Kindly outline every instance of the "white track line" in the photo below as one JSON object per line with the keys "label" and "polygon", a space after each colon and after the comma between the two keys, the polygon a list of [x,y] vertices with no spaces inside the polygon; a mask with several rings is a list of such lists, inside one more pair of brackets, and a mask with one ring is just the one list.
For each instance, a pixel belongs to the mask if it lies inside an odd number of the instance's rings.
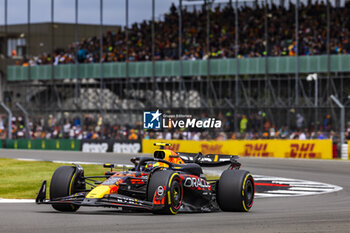
{"label": "white track line", "polygon": [[322,192],[326,192],[332,189],[315,188],[313,187],[308,188],[300,187],[292,187],[290,188],[289,189],[289,190],[302,191],[307,191]]}
{"label": "white track line", "polygon": [[260,193],[255,193],[255,198],[260,198],[275,197],[292,197],[293,195],[280,194],[276,194]]}
{"label": "white track line", "polygon": [[[267,180],[265,181],[270,181],[274,184],[283,184],[291,186],[288,189],[284,190],[271,190],[264,193],[263,194],[281,195],[292,196],[306,196],[310,195],[323,194],[335,192],[342,190],[343,188],[339,186],[325,183],[311,181],[296,179],[285,178],[281,177],[259,176],[256,178],[255,176],[254,179],[255,181],[259,180],[260,181]],[[267,197],[272,197],[270,196],[264,196]]]}

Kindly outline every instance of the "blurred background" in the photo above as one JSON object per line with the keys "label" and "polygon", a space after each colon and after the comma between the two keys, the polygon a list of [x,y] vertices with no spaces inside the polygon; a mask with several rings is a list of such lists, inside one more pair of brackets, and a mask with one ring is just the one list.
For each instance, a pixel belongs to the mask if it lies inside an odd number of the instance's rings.
{"label": "blurred background", "polygon": [[[50,0],[0,0],[0,99],[1,105],[0,138],[26,138],[115,139],[214,139],[218,140],[235,139],[285,138],[290,139],[316,139],[331,138],[335,143],[344,142],[350,131],[349,113],[350,99],[350,1],[344,0],[313,1],[291,0],[220,1],[208,0],[199,1],[183,0]],[[151,132],[143,130],[142,112],[158,110],[168,114],[189,114],[199,119],[215,118],[223,121],[223,128],[216,130],[172,130]]]}

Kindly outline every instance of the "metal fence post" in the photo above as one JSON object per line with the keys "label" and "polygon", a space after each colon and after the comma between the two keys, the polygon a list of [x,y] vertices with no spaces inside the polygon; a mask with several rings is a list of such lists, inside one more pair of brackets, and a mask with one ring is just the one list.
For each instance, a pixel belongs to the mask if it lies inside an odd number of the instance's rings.
{"label": "metal fence post", "polygon": [[[270,95],[268,91],[269,66],[269,59],[268,61],[269,53],[269,45],[268,26],[268,4],[267,0],[265,0],[265,5],[264,14],[265,12],[264,29],[265,45],[265,87],[264,85],[265,98],[268,98]],[[266,104],[266,101],[265,102]]]}
{"label": "metal fence post", "polygon": [[299,0],[296,0],[295,15],[295,23],[296,27],[295,28],[295,38],[296,42],[295,46],[296,64],[295,83],[295,105],[298,105],[299,101],[299,88],[298,84],[299,80],[299,45],[298,40],[299,40],[298,36],[299,30]]}
{"label": "metal fence post", "polygon": [[326,92],[327,96],[329,96],[331,92],[330,84],[330,80],[331,64],[330,47],[330,4],[329,0],[327,0],[326,16],[327,20],[327,85],[326,89],[327,88]]}
{"label": "metal fence post", "polygon": [[8,21],[7,23],[8,17],[8,0],[4,0],[4,24],[5,40],[5,45],[6,43],[5,48],[6,48],[4,53],[5,57],[8,57],[8,53],[7,49],[8,51],[7,45],[8,29]]}
{"label": "metal fence post", "polygon": [[10,109],[2,102],[0,104],[5,110],[8,114],[8,133],[7,137],[8,139],[12,139],[12,127],[11,123],[12,117],[12,113]]}
{"label": "metal fence post", "polygon": [[28,127],[29,122],[28,113],[21,104],[17,102],[16,105],[23,113],[25,118],[25,138],[30,139],[31,137],[29,131],[30,133],[29,129],[29,125]]}
{"label": "metal fence post", "polygon": [[239,51],[239,33],[238,26],[239,28],[238,13],[238,0],[236,0],[235,3],[235,55],[236,63],[235,82],[235,102],[234,121],[234,127],[236,132],[238,132],[239,131],[237,115],[238,113],[239,99],[239,57],[238,59]]}
{"label": "metal fence post", "polygon": [[[340,148],[341,148],[345,141],[344,133],[345,131],[345,108],[343,104],[333,95],[330,96],[330,97],[338,106],[341,110],[340,123]],[[342,152],[341,154],[341,158],[343,159],[347,159],[348,157],[348,155],[346,154],[343,156]]]}
{"label": "metal fence post", "polygon": [[75,62],[75,79],[76,77],[75,84],[75,103],[77,106],[78,102],[78,95],[79,97],[78,90],[78,84],[79,74],[78,51],[79,53],[78,47],[79,43],[78,42],[78,1],[80,0],[75,0],[75,25],[74,29],[75,41],[75,57],[76,61]]}
{"label": "metal fence post", "polygon": [[101,138],[103,138],[104,122],[105,118],[103,108],[103,79],[104,75],[103,64],[103,0],[100,0],[100,52],[100,94],[100,106],[99,106],[102,117],[101,134]]}
{"label": "metal fence post", "polygon": [[129,40],[128,36],[129,32],[128,28],[129,26],[129,0],[126,0],[125,3],[125,32],[126,50],[126,57],[125,61],[126,65],[125,70],[126,68],[125,75],[128,80],[129,76],[129,43],[128,39]]}
{"label": "metal fence post", "polygon": [[179,0],[179,13],[178,11],[179,17],[179,45],[178,56],[180,68],[180,72],[179,76],[181,77],[183,76],[183,72],[182,55],[182,0]]}
{"label": "metal fence post", "polygon": [[152,78],[154,83],[155,81],[155,50],[155,0],[152,0],[152,23],[151,27],[152,35],[151,34],[152,38]]}

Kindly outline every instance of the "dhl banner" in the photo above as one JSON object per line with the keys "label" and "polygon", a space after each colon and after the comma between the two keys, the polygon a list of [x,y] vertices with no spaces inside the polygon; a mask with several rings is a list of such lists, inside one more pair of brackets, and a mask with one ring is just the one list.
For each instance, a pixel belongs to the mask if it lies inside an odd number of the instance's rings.
{"label": "dhl banner", "polygon": [[204,154],[223,154],[238,155],[244,157],[264,157],[287,158],[298,158],[321,159],[333,159],[332,150],[332,140],[237,140],[215,141],[203,141],[181,140],[142,140],[142,145],[143,153],[152,153],[157,149],[153,144],[157,142],[164,142],[171,143],[170,149],[179,152],[185,152],[194,153],[201,152]]}

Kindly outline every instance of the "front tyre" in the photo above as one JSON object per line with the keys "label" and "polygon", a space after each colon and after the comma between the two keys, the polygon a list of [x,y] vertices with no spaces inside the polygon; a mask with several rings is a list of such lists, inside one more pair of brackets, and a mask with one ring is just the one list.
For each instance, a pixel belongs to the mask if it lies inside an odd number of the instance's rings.
{"label": "front tyre", "polygon": [[225,170],[222,174],[218,183],[217,190],[217,201],[219,206],[221,210],[226,211],[248,212],[253,205],[255,189],[254,184],[254,180],[252,176],[248,171],[240,170]]}
{"label": "front tyre", "polygon": [[[52,177],[50,185],[50,200],[53,200],[57,198],[62,197],[69,196],[77,192],[81,188],[85,187],[79,187],[78,181],[79,179],[76,167],[70,166],[62,166],[57,168]],[[74,212],[78,210],[80,206],[75,205],[71,204],[52,204],[53,208],[59,211],[66,212]]]}
{"label": "front tyre", "polygon": [[164,193],[164,206],[160,209],[154,210],[153,213],[158,214],[177,214],[182,204],[183,196],[183,187],[182,182],[180,176],[176,172],[169,170],[163,171],[157,171],[150,176],[147,192],[147,200],[153,202],[155,195],[156,191],[160,188]]}

